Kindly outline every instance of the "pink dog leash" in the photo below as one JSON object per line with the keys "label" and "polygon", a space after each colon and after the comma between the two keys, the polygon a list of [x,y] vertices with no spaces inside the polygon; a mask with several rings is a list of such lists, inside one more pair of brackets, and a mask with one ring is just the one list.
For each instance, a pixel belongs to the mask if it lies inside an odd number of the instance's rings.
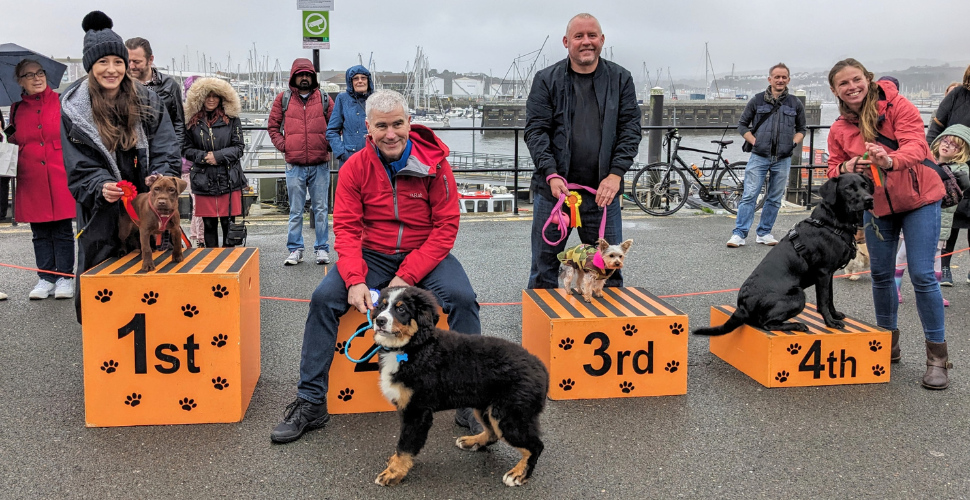
{"label": "pink dog leash", "polygon": [[[542,236],[545,242],[551,246],[555,246],[564,241],[568,234],[569,221],[567,216],[561,210],[566,200],[566,195],[560,194],[559,200],[552,211],[542,230]],[[592,194],[597,194],[597,190],[583,185],[568,183],[565,178],[557,174],[552,174],[546,177],[547,182],[556,178],[561,179],[566,185],[567,189],[584,189]],[[561,234],[560,238],[554,242],[545,237],[545,229],[554,221],[556,222]],[[599,229],[599,238],[603,238],[605,234],[605,227],[608,208],[604,207],[601,223]]]}

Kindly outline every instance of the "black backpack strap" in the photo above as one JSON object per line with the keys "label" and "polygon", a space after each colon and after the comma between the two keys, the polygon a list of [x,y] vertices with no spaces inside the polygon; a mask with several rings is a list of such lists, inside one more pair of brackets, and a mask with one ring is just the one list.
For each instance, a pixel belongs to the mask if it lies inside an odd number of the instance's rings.
{"label": "black backpack strap", "polygon": [[777,101],[774,105],[771,111],[767,114],[763,116],[751,131],[754,136],[757,131],[781,106],[781,102]]}

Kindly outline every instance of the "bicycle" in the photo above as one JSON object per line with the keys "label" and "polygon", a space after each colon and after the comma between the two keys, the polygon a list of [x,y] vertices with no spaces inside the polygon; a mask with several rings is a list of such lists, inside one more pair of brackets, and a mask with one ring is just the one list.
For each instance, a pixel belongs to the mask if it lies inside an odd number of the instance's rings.
{"label": "bicycle", "polygon": [[[656,216],[664,216],[674,214],[686,203],[697,183],[699,199],[709,203],[716,200],[721,206],[733,214],[737,214],[737,209],[744,192],[743,180],[747,161],[730,162],[721,155],[728,145],[732,144],[734,140],[714,140],[710,142],[718,145],[718,151],[708,151],[680,146],[681,136],[676,128],[665,133],[664,146],[669,147],[670,155],[675,165],[665,162],[652,163],[640,169],[634,177],[630,192],[635,203],[647,213]],[[690,151],[717,156],[713,158],[704,156],[704,167],[689,164],[679,155],[680,151]],[[768,183],[766,179],[758,196],[755,211],[763,207]],[[706,161],[713,161],[709,179],[706,183],[701,178],[706,172]],[[685,172],[689,173],[693,180],[689,182]]]}

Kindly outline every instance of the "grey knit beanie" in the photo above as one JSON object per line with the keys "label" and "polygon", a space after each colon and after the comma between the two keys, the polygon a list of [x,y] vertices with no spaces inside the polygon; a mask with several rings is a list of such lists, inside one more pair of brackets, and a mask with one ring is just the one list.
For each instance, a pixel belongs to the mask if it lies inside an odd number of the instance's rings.
{"label": "grey knit beanie", "polygon": [[112,30],[113,22],[107,15],[100,11],[92,11],[83,18],[82,28],[85,32],[83,47],[83,65],[86,72],[90,72],[94,63],[105,56],[114,55],[123,59],[127,69],[128,63],[128,51],[121,37]]}

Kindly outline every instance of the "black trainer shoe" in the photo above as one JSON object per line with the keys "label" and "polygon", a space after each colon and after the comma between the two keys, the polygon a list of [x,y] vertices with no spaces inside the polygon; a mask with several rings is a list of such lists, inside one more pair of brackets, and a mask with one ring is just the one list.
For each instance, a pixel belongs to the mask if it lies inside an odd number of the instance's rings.
{"label": "black trainer shoe", "polygon": [[307,431],[323,427],[330,419],[325,403],[315,404],[298,397],[294,402],[288,405],[285,412],[283,421],[275,427],[271,433],[271,441],[277,443],[287,443],[297,440]]}
{"label": "black trainer shoe", "polygon": [[470,435],[477,435],[483,433],[484,429],[477,419],[474,416],[472,408],[463,408],[456,410],[455,419],[455,424],[461,427],[469,428]]}
{"label": "black trainer shoe", "polygon": [[953,280],[951,271],[950,267],[942,267],[941,272],[941,276],[940,285],[942,286],[953,287]]}

